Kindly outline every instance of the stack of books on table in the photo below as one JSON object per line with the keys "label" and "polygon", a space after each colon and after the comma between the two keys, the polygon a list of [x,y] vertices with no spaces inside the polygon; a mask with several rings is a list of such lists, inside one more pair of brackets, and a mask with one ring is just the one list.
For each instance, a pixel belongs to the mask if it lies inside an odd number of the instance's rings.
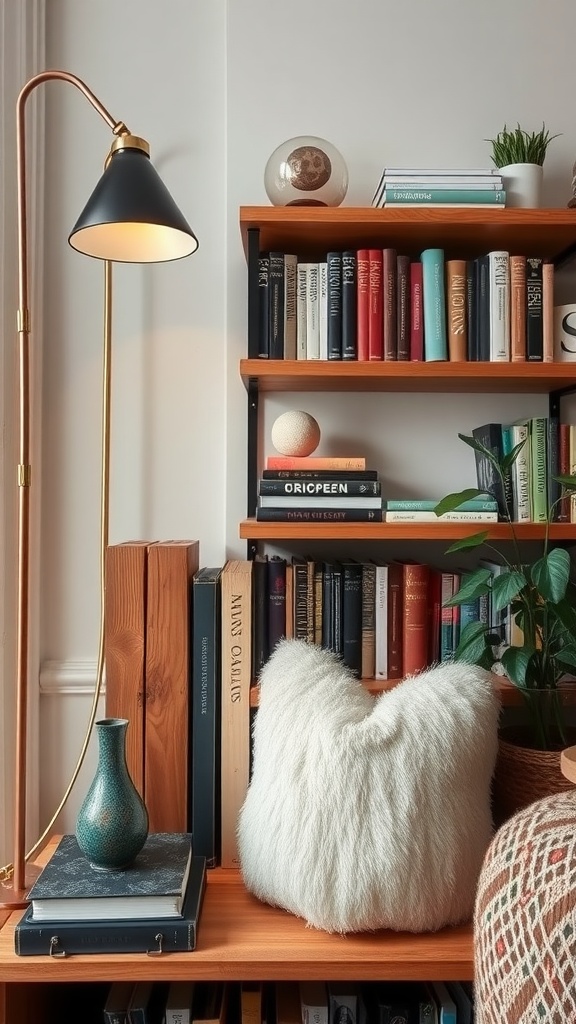
{"label": "stack of books on table", "polygon": [[383,171],[372,201],[372,207],[468,207],[473,208],[485,205],[495,209],[503,209],[506,204],[506,195],[501,177],[497,169],[483,168],[458,169],[450,168],[427,169],[411,168],[387,168]]}
{"label": "stack of books on table", "polygon": [[193,855],[191,835],[186,833],[155,833],[149,835],[143,848],[132,864],[124,870],[104,871],[93,868],[82,853],[74,835],[63,835],[54,853],[29,892],[30,905],[15,929],[15,953],[22,956],[44,954],[55,956],[78,953],[153,952],[189,951],[195,949],[197,928],[205,886],[206,858]]}
{"label": "stack of books on table", "polygon": [[474,498],[464,501],[455,509],[438,516],[434,510],[439,503],[439,499],[392,499],[384,501],[384,518],[387,523],[428,523],[455,522],[494,523],[498,521],[498,504],[496,499],[487,494],[485,496]]}
{"label": "stack of books on table", "polygon": [[296,457],[273,456],[268,458],[258,488],[258,505],[255,516],[258,521],[295,523],[302,522],[382,522],[381,486],[376,470],[366,469],[364,457]]}

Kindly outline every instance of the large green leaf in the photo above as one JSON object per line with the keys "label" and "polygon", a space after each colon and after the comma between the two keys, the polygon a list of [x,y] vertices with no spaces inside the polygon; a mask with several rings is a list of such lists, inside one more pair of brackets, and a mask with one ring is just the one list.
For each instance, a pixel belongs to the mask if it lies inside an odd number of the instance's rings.
{"label": "large green leaf", "polygon": [[464,629],[461,634],[458,646],[454,654],[455,660],[463,660],[472,663],[479,663],[487,648],[486,639],[487,627],[484,623],[478,622],[471,622]]}
{"label": "large green leaf", "polygon": [[483,544],[489,536],[488,531],[483,531],[462,538],[456,541],[446,549],[446,554],[462,550],[475,548]]}
{"label": "large green leaf", "polygon": [[534,648],[527,646],[522,647],[509,647],[502,653],[501,660],[503,667],[511,681],[519,686],[525,686],[528,666],[534,652]]}
{"label": "large green leaf", "polygon": [[454,492],[447,495],[435,506],[434,512],[439,516],[447,512],[455,511],[463,502],[485,495],[487,492],[474,488],[468,488],[458,492]]}
{"label": "large green leaf", "polygon": [[501,471],[501,467],[498,459],[492,450],[488,448],[471,436],[464,435],[459,432],[458,437],[464,442],[480,454],[486,457],[497,469]]}
{"label": "large green leaf", "polygon": [[531,568],[531,578],[535,586],[544,600],[549,601],[555,604],[562,600],[565,596],[570,576],[570,558],[567,551],[562,548],[554,548],[543,557],[534,563]]}
{"label": "large green leaf", "polygon": [[523,573],[514,570],[510,571],[505,571],[494,577],[492,585],[492,607],[493,611],[499,611],[507,606],[528,583]]}
{"label": "large green leaf", "polygon": [[563,485],[566,490],[576,490],[576,475],[570,475],[559,474],[561,475],[554,476],[553,479]]}
{"label": "large green leaf", "polygon": [[513,463],[515,462],[521,450],[527,442],[528,438],[526,437],[502,458],[500,465],[503,472],[508,471]]}
{"label": "large green leaf", "polygon": [[449,607],[457,605],[473,600],[477,597],[490,592],[490,588],[488,582],[491,576],[490,570],[484,569],[478,569],[462,578],[461,585],[457,593],[452,597],[443,602],[443,607]]}

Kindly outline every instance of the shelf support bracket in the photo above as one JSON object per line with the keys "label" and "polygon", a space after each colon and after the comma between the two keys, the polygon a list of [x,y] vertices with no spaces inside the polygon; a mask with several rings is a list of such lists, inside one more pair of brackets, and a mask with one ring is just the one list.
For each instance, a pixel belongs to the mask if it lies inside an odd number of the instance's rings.
{"label": "shelf support bracket", "polygon": [[[258,379],[249,377],[247,392],[247,496],[247,517],[254,517],[256,512],[258,493],[258,414],[259,396]],[[258,549],[254,542],[248,541],[248,558],[252,560]]]}

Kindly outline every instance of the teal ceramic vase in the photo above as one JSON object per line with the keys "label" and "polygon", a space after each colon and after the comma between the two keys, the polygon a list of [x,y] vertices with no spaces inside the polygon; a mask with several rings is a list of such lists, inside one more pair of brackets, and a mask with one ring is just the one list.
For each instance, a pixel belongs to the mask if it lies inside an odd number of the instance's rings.
{"label": "teal ceramic vase", "polygon": [[96,773],[78,815],[76,826],[76,837],[81,850],[93,867],[102,870],[121,870],[129,866],[142,848],[148,835],[148,816],[146,808],[129,774],[126,762],[125,745],[128,720],[111,718],[98,721],[95,726],[99,745],[98,765]]}

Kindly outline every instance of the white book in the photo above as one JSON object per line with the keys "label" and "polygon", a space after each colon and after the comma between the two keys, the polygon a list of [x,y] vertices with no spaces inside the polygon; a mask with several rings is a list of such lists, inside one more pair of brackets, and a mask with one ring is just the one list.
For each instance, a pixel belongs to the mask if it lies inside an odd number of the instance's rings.
{"label": "white book", "polygon": [[287,508],[298,509],[311,508],[315,509],[328,508],[337,509],[375,509],[380,510],[383,502],[379,496],[354,496],[337,494],[327,495],[305,495],[293,493],[286,495],[267,495],[259,497],[259,507],[264,508]]}
{"label": "white book", "polygon": [[284,254],[284,288],[285,292],[284,301],[284,360],[294,360],[297,356],[297,257],[293,254]]}
{"label": "white book", "polygon": [[307,321],[306,344],[306,359],[311,360],[316,360],[320,358],[319,294],[319,268],[317,263],[306,263],[306,313]]}
{"label": "white book", "polygon": [[319,262],[319,305],[320,353],[320,360],[328,360],[327,325],[328,320],[327,313],[327,287],[328,283],[327,266],[327,261]]}
{"label": "white book", "polygon": [[490,361],[503,362],[510,361],[510,268],[509,253],[504,251],[491,251],[489,255],[489,319]]}
{"label": "white book", "polygon": [[386,175],[384,179],[384,186],[389,185],[398,188],[403,186],[412,188],[421,186],[439,188],[453,188],[457,186],[499,190],[503,187],[501,176],[491,175],[474,175],[457,174],[445,176],[422,174],[418,176],[408,176]]}
{"label": "white book", "polygon": [[164,1024],[192,1024],[192,1005],[194,990],[194,981],[172,981],[170,984],[166,1001]]}
{"label": "white book", "polygon": [[297,338],[296,359],[307,359],[306,350],[307,326],[306,295],[307,279],[305,263],[297,263],[297,280],[296,284],[297,290]]}
{"label": "white book", "polygon": [[490,523],[499,521],[497,511],[456,511],[447,512],[439,516],[433,511],[413,510],[391,510],[385,512],[385,522],[397,522],[432,523],[451,522],[467,522]]}
{"label": "white book", "polygon": [[375,596],[375,679],[388,679],[388,564],[376,565]]}

